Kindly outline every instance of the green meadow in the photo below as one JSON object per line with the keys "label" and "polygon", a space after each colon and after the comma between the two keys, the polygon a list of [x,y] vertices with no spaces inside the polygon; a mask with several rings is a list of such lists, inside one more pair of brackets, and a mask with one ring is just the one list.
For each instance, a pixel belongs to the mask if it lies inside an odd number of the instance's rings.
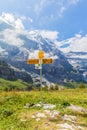
{"label": "green meadow", "polygon": [[31,117],[39,112],[43,112],[43,108],[42,107],[38,107],[32,106],[28,108],[25,108],[26,104],[36,104],[40,102],[40,91],[36,90],[37,91],[9,91],[0,91],[0,130],[52,130],[58,130],[58,129],[55,124],[62,123],[64,122],[61,120],[61,116],[62,116],[65,114],[69,115],[73,115],[77,117],[77,121],[80,126],[84,127],[84,130],[86,130],[87,128],[87,113],[83,113],[73,112],[72,110],[68,110],[67,107],[71,105],[71,104],[83,107],[83,108],[87,109],[87,89],[82,89],[76,88],[78,89],[66,89],[58,91],[59,90],[45,91],[42,92],[43,96],[43,102],[44,102],[48,104],[52,104],[56,105],[56,110],[60,111],[60,117],[57,117],[59,118],[55,120],[51,120],[48,118],[39,120],[41,121],[37,121]]}

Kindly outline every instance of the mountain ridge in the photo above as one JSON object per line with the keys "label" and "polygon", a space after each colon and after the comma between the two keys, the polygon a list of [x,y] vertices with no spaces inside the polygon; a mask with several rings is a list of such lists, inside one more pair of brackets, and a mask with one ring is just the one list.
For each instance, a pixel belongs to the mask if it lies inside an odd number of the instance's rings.
{"label": "mountain ridge", "polygon": [[59,43],[57,43],[55,44],[57,48],[61,50],[65,55],[70,64],[76,69],[81,72],[83,76],[85,75],[85,77],[84,77],[86,81],[87,83],[87,45],[86,41],[87,35],[82,37],[80,34],[77,34],[75,37],[62,41]]}
{"label": "mountain ridge", "polygon": [[[28,72],[33,72],[39,74],[38,70],[35,70],[34,66],[28,65],[27,63],[27,59],[30,58],[38,58],[38,51],[40,50],[44,50],[45,54],[44,58],[50,58],[54,59],[54,63],[51,65],[44,65],[43,68],[43,74],[47,80],[48,80],[51,82],[56,82],[60,83],[65,81],[65,79],[73,81],[84,81],[83,77],[78,71],[74,70],[72,66],[67,60],[63,53],[58,49],[56,48],[54,43],[50,40],[46,38],[43,38],[38,31],[32,31],[18,30],[11,28],[11,30],[8,26],[8,29],[3,29],[0,34],[0,48],[2,48],[5,52],[2,51],[0,54],[0,56],[8,62],[8,64],[10,64],[15,67],[22,69],[23,69]],[[2,54],[3,52],[3,56]]]}

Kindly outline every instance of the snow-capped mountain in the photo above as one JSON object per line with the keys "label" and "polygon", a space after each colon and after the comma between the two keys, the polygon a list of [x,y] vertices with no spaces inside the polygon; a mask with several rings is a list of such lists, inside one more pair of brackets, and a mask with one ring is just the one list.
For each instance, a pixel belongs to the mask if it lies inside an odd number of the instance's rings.
{"label": "snow-capped mountain", "polygon": [[[83,81],[83,78],[79,72],[73,69],[73,68],[69,63],[62,52],[56,48],[54,43],[48,39],[43,37],[38,30],[34,31],[28,31],[23,29],[19,29],[13,28],[14,27],[10,25],[9,25],[7,29],[7,26],[5,24],[7,24],[8,23],[4,23],[4,29],[3,27],[1,31],[0,32],[0,56],[4,58],[9,63],[13,66],[17,67],[18,68],[26,70],[28,72],[33,72],[39,74],[39,70],[35,70],[34,66],[30,65],[27,64],[27,59],[30,58],[38,58],[38,51],[40,50],[44,50],[45,52],[45,58],[52,58],[54,59],[54,63],[50,65],[43,65],[43,76],[48,80],[52,82],[62,82],[66,80],[66,79],[68,80]],[[2,26],[2,23],[1,24]]]}
{"label": "snow-capped mountain", "polygon": [[55,44],[57,47],[59,49],[63,52],[70,63],[71,64],[72,64],[74,68],[82,72],[83,73],[83,77],[84,75],[87,81],[87,35],[83,36],[79,35],[81,34],[76,34],[78,35],[75,35],[75,37],[69,39],[59,42],[58,42]]}

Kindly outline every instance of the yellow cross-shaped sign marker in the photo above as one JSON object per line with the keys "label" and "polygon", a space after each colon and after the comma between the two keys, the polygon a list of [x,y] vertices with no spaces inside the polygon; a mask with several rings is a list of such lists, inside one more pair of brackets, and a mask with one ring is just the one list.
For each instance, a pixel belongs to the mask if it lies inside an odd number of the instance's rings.
{"label": "yellow cross-shaped sign marker", "polygon": [[[46,59],[48,58],[44,58],[44,51],[39,51],[38,54],[38,59],[28,59],[27,63],[30,64],[36,64],[36,69],[38,67],[40,70],[40,79],[41,89],[41,93],[40,98],[41,96],[41,103],[42,101],[42,64],[52,64],[53,63],[53,59],[51,58]],[[37,65],[38,63],[39,67]]]}
{"label": "yellow cross-shaped sign marker", "polygon": [[44,57],[44,51],[39,51],[38,54],[39,59],[43,59]]}

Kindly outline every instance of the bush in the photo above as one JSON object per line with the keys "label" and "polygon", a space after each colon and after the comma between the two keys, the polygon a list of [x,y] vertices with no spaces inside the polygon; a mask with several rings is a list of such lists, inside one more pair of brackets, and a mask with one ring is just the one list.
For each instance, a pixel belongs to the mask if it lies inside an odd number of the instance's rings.
{"label": "bush", "polygon": [[54,88],[55,90],[59,90],[59,88],[58,84],[55,84]]}
{"label": "bush", "polygon": [[54,86],[52,84],[50,87],[50,90],[54,90]]}
{"label": "bush", "polygon": [[62,101],[61,104],[64,108],[65,107],[70,106],[70,103],[67,101]]}
{"label": "bush", "polygon": [[85,85],[82,83],[80,83],[79,86],[79,88],[85,88]]}
{"label": "bush", "polygon": [[43,91],[48,91],[48,86],[47,85],[43,87],[42,88]]}

